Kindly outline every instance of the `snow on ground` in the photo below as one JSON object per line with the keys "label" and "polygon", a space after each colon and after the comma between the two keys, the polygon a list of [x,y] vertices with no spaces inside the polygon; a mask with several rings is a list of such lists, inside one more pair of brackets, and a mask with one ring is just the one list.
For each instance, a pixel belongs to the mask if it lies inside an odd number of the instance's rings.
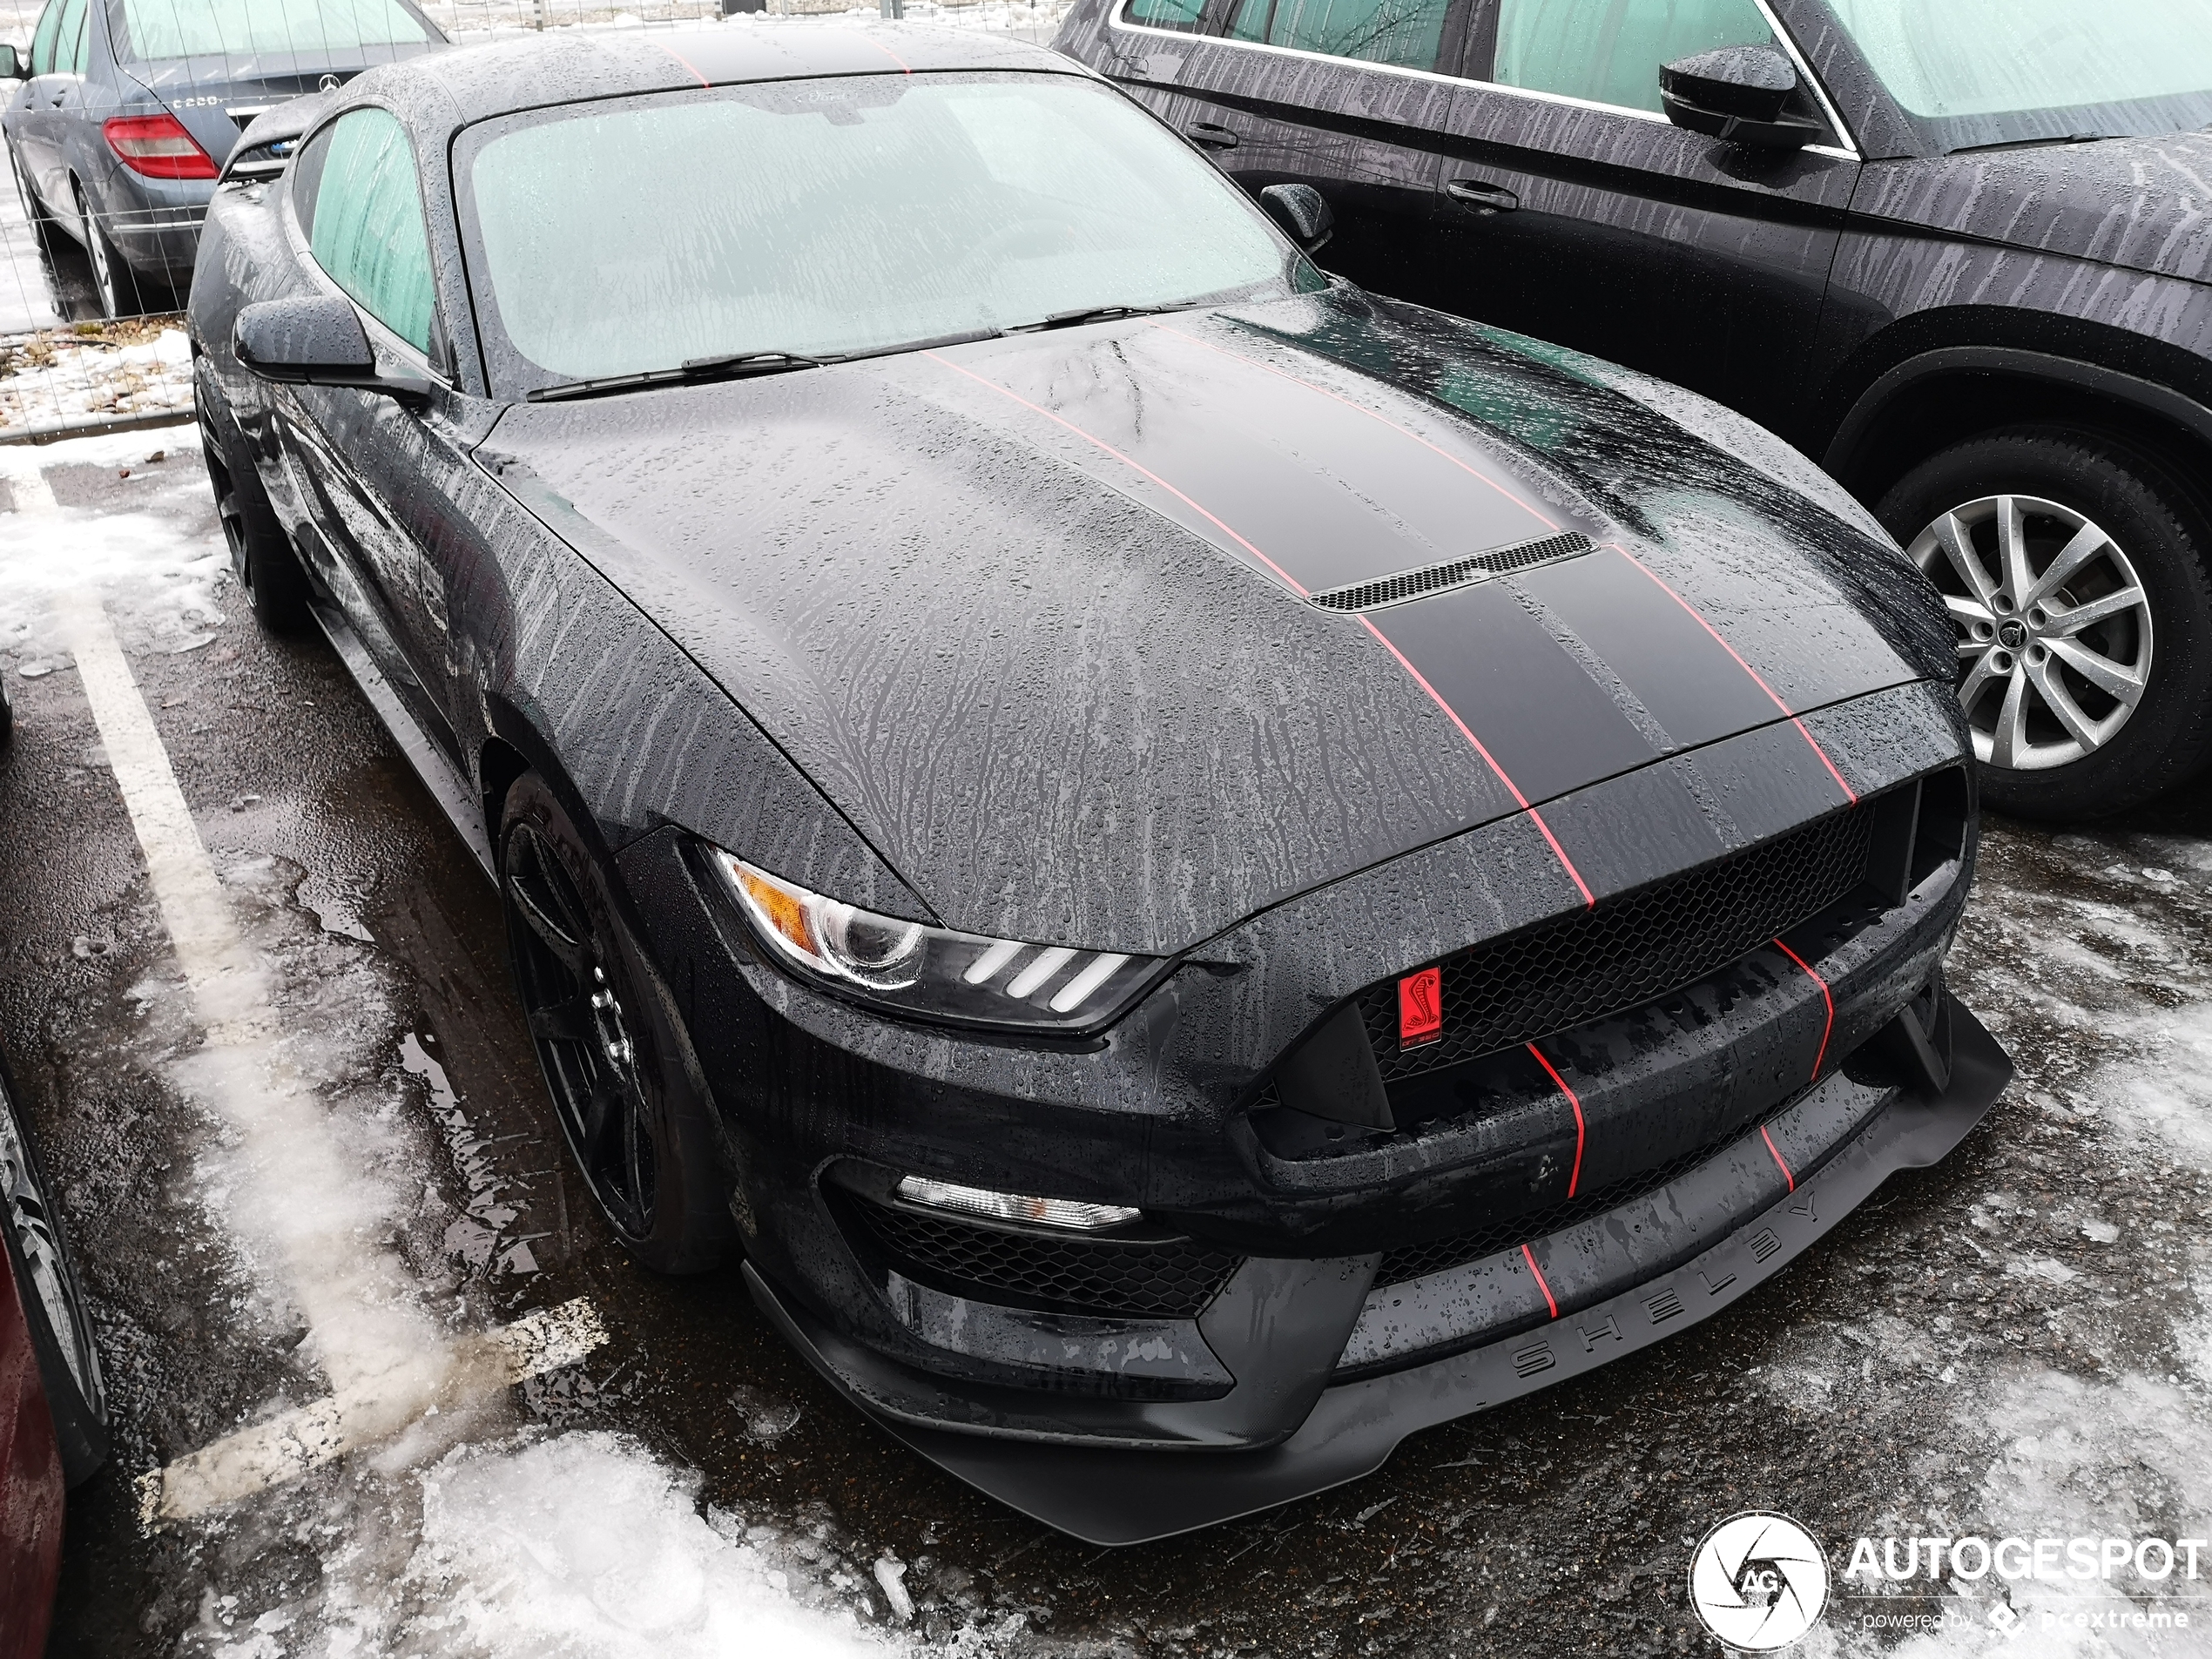
{"label": "snow on ground", "polygon": [[[496,1398],[454,1398],[345,1462],[313,1469],[202,1518],[164,1523],[210,1562],[199,1622],[184,1650],[256,1659],[287,1653],[474,1652],[492,1655],[852,1655],[901,1646],[896,1634],[861,1627],[866,1585],[898,1581],[900,1563],[847,1559],[828,1527],[701,1509],[698,1478],[621,1435],[532,1420]],[[527,1229],[526,1203],[472,1175],[468,1105],[400,1015],[400,978],[341,902],[301,903],[300,871],[265,856],[218,872],[251,968],[226,978],[223,996],[250,988],[261,1019],[216,1018],[187,952],[130,988],[131,1028],[103,1060],[159,1079],[176,1111],[197,1114],[191,1170],[172,1194],[201,1207],[219,1308],[269,1381],[244,1427],[354,1384],[434,1368],[482,1312],[472,1289],[483,1271],[528,1278],[535,1264],[501,1244],[502,1228]],[[189,648],[233,598],[197,454],[172,466],[189,428],[0,450],[0,466],[19,509],[0,519],[0,671],[41,675],[71,668],[54,603],[75,589],[98,593],[131,652]],[[71,469],[139,468],[166,445],[146,512],[21,511],[31,467],[64,499]],[[274,1540],[312,1543],[323,1561],[309,1588],[241,1622],[229,1582]],[[554,1377],[525,1399],[556,1403],[574,1379]]]}
{"label": "snow on ground", "polygon": [[[2212,1206],[2202,1204],[2212,1156],[2212,850],[2195,840],[2150,835],[2033,834],[1997,826],[1988,837],[1973,905],[1951,967],[1953,985],[2009,1046],[2020,1069],[2009,1097],[2033,1109],[2013,1118],[2040,1187],[1983,1192],[1961,1237],[1925,1236],[1899,1269],[1919,1278],[1932,1318],[1868,1332],[1855,1353],[1868,1379],[1892,1364],[1940,1387],[1956,1440],[1927,1446],[1927,1477],[1887,1515],[1865,1518],[1870,1536],[2178,1539],[2212,1533]],[[2060,1572],[2016,1582],[1946,1581],[1957,1622],[1903,1641],[1853,1629],[1850,1615],[1881,1604],[1859,1602],[1830,1619],[1843,1651],[1931,1659],[2001,1652],[2027,1659],[2212,1653],[2212,1551],[2202,1578],[2076,1577]],[[1878,1413],[1909,1411],[1915,1391],[1892,1384],[1845,1391],[1852,1404]],[[2188,1615],[2188,1628],[2140,1629],[2114,1621],[2141,1608]],[[2009,1635],[1987,1622],[2000,1599],[2022,1619]]]}
{"label": "snow on ground", "polygon": [[[55,624],[52,601],[64,592],[89,584],[104,591],[127,650],[185,651],[206,644],[225,617],[216,596],[228,567],[228,554],[206,502],[208,485],[193,428],[179,426],[37,445],[0,445],[0,484],[18,510],[40,492],[57,497],[57,507],[32,525],[22,511],[0,519],[0,655],[13,655],[19,673],[32,678],[69,664],[70,656]],[[71,474],[94,469],[112,475],[130,471],[133,495],[143,497],[132,509],[92,511],[66,506]],[[198,535],[180,530],[180,521],[205,523]]]}
{"label": "snow on ground", "polygon": [[11,433],[189,410],[192,403],[192,371],[189,342],[181,327],[165,326],[150,338],[129,338],[147,332],[142,326],[111,325],[123,338],[112,340],[70,329],[52,329],[0,338],[0,439]]}

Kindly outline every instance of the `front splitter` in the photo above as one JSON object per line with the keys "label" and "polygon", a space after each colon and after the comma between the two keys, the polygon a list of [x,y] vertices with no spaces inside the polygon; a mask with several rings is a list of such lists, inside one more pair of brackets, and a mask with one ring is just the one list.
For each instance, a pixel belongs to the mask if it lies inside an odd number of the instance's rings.
{"label": "front splitter", "polygon": [[1711,1316],[1776,1276],[1900,1170],[1929,1167],[1948,1154],[1984,1116],[2013,1074],[2010,1059],[1968,1010],[1953,1001],[1953,1064],[1948,1088],[1932,1101],[1901,1094],[1784,1198],[1746,1220],[1723,1241],[1686,1264],[1608,1299],[1566,1312],[1550,1325],[1433,1361],[1325,1389],[1299,1429],[1278,1445],[1254,1452],[1124,1450],[963,1433],[891,1420],[860,1400],[819,1349],[806,1326],[748,1264],[745,1272],[757,1301],[816,1370],[877,1426],[938,1466],[1022,1514],[1093,1544],[1116,1546],[1149,1542],[1251,1514],[1358,1479],[1379,1469],[1406,1435],[1522,1397],[1620,1359]]}

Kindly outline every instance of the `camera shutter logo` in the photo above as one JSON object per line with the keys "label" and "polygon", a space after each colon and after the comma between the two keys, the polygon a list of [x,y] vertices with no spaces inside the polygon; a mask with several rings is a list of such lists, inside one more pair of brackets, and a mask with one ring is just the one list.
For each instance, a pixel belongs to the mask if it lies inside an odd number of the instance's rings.
{"label": "camera shutter logo", "polygon": [[1804,1528],[1786,1516],[1754,1511],[1733,1516],[1711,1528],[1692,1556],[1689,1587],[1691,1603],[1710,1632],[1728,1648],[1757,1654],[1778,1650],[1801,1639],[1818,1622],[1829,1595],[1829,1569],[1822,1547]]}

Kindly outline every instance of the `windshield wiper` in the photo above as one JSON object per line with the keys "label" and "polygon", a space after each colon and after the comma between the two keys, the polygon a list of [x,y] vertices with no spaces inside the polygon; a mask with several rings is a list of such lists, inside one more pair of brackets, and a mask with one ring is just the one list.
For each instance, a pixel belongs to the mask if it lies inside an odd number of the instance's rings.
{"label": "windshield wiper", "polygon": [[688,360],[676,368],[578,380],[530,389],[524,395],[530,401],[562,401],[658,386],[745,377],[820,367],[835,359],[822,359],[777,350],[700,357]]}
{"label": "windshield wiper", "polygon": [[1189,308],[1187,302],[1143,306],[1111,305],[1078,308],[1050,314],[1037,322],[1012,326],[1008,333],[1038,332],[1096,322],[1157,314]]}
{"label": "windshield wiper", "polygon": [[2100,132],[2079,133],[1960,146],[1948,152],[1953,154],[1968,153],[2091,143],[2114,138],[2121,135]]}

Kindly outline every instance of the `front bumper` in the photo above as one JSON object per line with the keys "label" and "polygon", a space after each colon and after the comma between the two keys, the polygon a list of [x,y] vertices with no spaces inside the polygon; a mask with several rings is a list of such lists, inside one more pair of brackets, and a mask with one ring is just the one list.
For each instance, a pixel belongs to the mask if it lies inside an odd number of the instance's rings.
{"label": "front bumper", "polygon": [[[1961,1136],[2001,1085],[2004,1058],[1961,1012],[1961,1075],[1899,1062],[1898,1018],[1933,994],[1971,881],[1973,798],[1949,690],[1916,685],[1805,717],[1865,785],[1859,807],[1836,809],[1833,779],[1792,732],[1757,731],[1684,759],[1737,817],[1754,895],[1788,891],[1794,923],[1758,912],[1703,977],[1679,983],[1668,940],[1735,907],[1655,801],[1657,768],[1611,780],[1546,809],[1613,866],[1591,878],[1600,902],[1588,915],[1544,885],[1555,867],[1525,817],[1501,820],[1268,911],[1198,951],[1116,1026],[1088,1042],[1015,1043],[881,1019],[799,985],[767,965],[678,831],[655,831],[620,853],[626,886],[715,1091],[750,1281],[792,1341],[861,1409],[954,1470],[1069,1530],[1123,1541],[1201,1525],[1370,1470],[1405,1432],[1520,1392],[1455,1383],[1535,1345],[1528,1387],[1572,1372],[1559,1323],[1649,1289],[1763,1224],[1795,1249],[1859,1195],[1822,1198],[1817,1223],[1785,1208],[1808,1182],[1840,1195],[1835,1168],[1926,1163]],[[1367,1027],[1394,1123],[1375,1131],[1315,1116],[1278,1089],[1308,1037],[1423,961],[1458,972],[1464,1048],[1413,1069],[1394,1031]],[[935,1224],[897,1198],[901,1175],[1137,1208],[1151,1237],[1082,1243]],[[1076,1468],[1129,1467],[1170,1494],[1254,1470],[1178,1508],[1134,1497],[1120,1521],[1091,1483],[1055,1481],[1064,1453]],[[1562,993],[1478,1015],[1480,987],[1523,983]],[[1866,879],[1847,892],[1827,882],[1846,844]],[[1722,1304],[1681,1294],[1654,1333]],[[1631,1321],[1619,1318],[1586,1356],[1634,1346]],[[1537,955],[1464,956],[1506,941],[1548,941]],[[1308,1451],[1338,1412],[1372,1424]],[[1755,1283],[1787,1256],[1760,1244]]]}
{"label": "front bumper", "polygon": [[[1898,1170],[1936,1163],[1979,1122],[2011,1076],[2011,1061],[1966,1009],[1952,1002],[1951,1076],[1939,1093],[1920,1094],[1833,1074],[1782,1115],[1654,1192],[1567,1230],[1413,1285],[1370,1291],[1378,1257],[1252,1262],[1208,1312],[1207,1337],[1230,1371],[1266,1355],[1218,1399],[1154,1406],[1156,1416],[1210,1414],[1222,1430],[1282,1424],[1276,1443],[1245,1450],[1129,1448],[944,1429],[948,1402],[922,1379],[848,1339],[788,1300],[747,1264],[746,1279],[759,1304],[831,1385],[877,1425],[948,1472],[1039,1521],[1098,1545],[1131,1545],[1217,1523],[1353,1480],[1381,1467],[1405,1435],[1521,1397],[1635,1352],[1720,1311],[1780,1272]],[[1440,1356],[1361,1377],[1345,1372],[1376,1360],[1393,1339],[1441,1351]],[[1745,1186],[1780,1189],[1763,1208],[1741,1204]],[[1724,1234],[1708,1243],[1700,1219],[1725,1217]],[[1814,1139],[1840,1122],[1844,1133],[1824,1151]],[[1784,1166],[1812,1151],[1801,1177]]]}

